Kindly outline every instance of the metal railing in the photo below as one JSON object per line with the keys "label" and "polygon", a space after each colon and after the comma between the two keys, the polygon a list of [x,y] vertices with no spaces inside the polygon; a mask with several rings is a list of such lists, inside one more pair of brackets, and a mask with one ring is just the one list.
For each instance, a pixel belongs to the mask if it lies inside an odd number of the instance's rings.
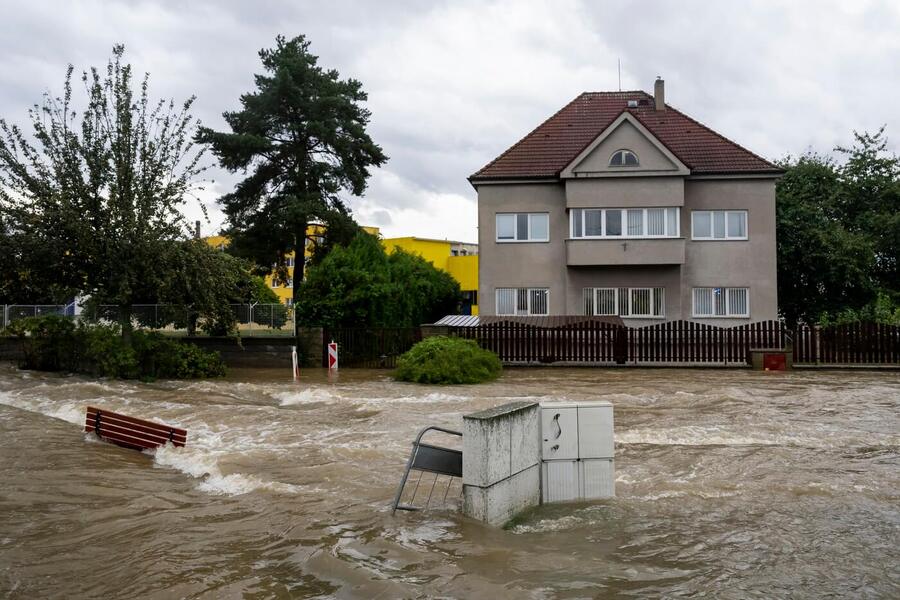
{"label": "metal railing", "polygon": [[[279,303],[273,304],[254,303],[229,305],[236,319],[238,332],[243,336],[260,335],[289,336],[293,335],[293,324],[294,312],[290,307]],[[119,305],[101,305],[82,308],[75,303],[65,305],[0,305],[0,328],[4,328],[14,322],[24,318],[51,315],[57,315],[103,323],[119,323]],[[175,335],[187,333],[191,311],[181,306],[162,304],[137,304],[131,306],[131,322],[134,327],[170,333]],[[196,333],[203,334],[204,319],[195,317]]]}

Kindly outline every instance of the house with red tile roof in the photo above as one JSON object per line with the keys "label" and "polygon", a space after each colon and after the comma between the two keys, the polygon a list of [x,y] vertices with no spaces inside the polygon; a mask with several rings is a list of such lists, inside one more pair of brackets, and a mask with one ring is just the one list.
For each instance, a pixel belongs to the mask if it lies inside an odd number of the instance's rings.
{"label": "house with red tile roof", "polygon": [[777,318],[775,215],[775,181],[783,172],[776,166],[665,103],[665,83],[658,78],[652,95],[642,91],[583,93],[469,178],[478,193],[479,243],[479,290],[481,315],[585,315],[618,316],[634,326],[678,318],[722,325]]}

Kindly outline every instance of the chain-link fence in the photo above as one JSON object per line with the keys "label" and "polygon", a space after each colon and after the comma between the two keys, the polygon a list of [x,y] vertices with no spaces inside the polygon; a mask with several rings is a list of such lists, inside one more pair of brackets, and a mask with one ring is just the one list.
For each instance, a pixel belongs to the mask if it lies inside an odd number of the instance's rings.
{"label": "chain-link fence", "polygon": [[[292,335],[294,311],[288,306],[281,304],[256,304],[230,304],[236,320],[238,332],[241,336]],[[204,319],[193,314],[185,307],[162,304],[142,304],[131,306],[131,321],[134,327],[159,331],[175,335],[186,335],[190,329],[201,335],[205,333]],[[100,305],[81,308],[74,303],[66,305],[0,305],[0,329],[20,319],[48,315],[58,315],[104,323],[118,323],[120,319],[120,307],[116,305]]]}

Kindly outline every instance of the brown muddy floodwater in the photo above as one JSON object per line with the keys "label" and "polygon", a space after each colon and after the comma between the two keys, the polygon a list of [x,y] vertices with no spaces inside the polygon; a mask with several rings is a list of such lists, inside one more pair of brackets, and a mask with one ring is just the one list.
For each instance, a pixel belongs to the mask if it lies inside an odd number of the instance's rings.
{"label": "brown muddy floodwater", "polygon": [[[0,597],[209,598],[327,597],[348,598],[559,598],[708,596],[722,598],[900,598],[900,377],[897,373],[837,372],[762,373],[739,370],[509,369],[500,380],[489,385],[433,388],[392,382],[385,371],[345,370],[332,382],[322,371],[305,371],[301,385],[284,378],[288,370],[235,371],[224,381],[133,383],[28,373],[0,364]],[[391,517],[389,506],[416,431],[428,423],[460,428],[462,414],[523,397],[531,399],[607,399],[616,405],[617,498],[596,503],[540,507],[509,531],[491,529],[448,509]],[[94,441],[78,429],[87,403],[174,424],[189,430],[189,447],[143,454]]]}

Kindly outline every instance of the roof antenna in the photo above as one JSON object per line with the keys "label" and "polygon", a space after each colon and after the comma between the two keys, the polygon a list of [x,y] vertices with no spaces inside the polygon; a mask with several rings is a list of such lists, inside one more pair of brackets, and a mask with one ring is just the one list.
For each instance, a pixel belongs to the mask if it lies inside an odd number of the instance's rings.
{"label": "roof antenna", "polygon": [[620,93],[622,91],[621,84],[621,63],[620,59],[617,58],[618,72],[618,89]]}

